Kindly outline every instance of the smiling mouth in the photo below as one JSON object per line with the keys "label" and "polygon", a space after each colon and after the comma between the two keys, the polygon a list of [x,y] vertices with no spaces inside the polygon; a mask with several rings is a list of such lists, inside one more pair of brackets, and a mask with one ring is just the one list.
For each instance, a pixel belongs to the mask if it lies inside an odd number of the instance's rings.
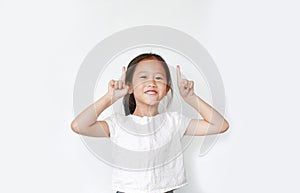
{"label": "smiling mouth", "polygon": [[146,94],[151,95],[155,95],[159,92],[153,90],[149,90],[143,93],[145,93]]}

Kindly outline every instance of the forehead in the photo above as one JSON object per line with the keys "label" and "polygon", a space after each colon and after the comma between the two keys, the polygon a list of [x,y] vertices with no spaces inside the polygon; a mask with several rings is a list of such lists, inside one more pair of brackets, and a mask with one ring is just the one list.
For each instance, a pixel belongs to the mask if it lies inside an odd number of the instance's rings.
{"label": "forehead", "polygon": [[153,59],[147,59],[140,61],[137,65],[135,72],[136,73],[138,73],[144,71],[150,72],[163,73],[165,74],[165,70],[162,63],[160,61]]}

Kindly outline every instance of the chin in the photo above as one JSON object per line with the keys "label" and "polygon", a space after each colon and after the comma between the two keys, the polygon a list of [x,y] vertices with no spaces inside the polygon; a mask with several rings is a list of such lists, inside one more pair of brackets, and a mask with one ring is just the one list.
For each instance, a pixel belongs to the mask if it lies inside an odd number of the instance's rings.
{"label": "chin", "polygon": [[152,101],[146,100],[144,103],[148,105],[155,105],[159,104],[160,101],[150,100]]}

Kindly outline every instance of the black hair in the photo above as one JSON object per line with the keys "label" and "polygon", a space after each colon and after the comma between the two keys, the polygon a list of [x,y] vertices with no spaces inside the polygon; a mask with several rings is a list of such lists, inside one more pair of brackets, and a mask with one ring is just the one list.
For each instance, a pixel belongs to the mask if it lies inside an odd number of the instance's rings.
{"label": "black hair", "polygon": [[[159,55],[152,53],[144,53],[135,57],[135,58],[131,60],[127,67],[125,84],[130,85],[132,84],[133,73],[134,74],[137,64],[143,60],[148,59],[154,59],[161,62],[165,71],[167,80],[167,86],[170,91],[171,89],[171,97],[173,97],[172,82],[169,68],[164,59]],[[133,93],[132,93],[124,96],[123,100],[123,104],[125,113],[125,115],[133,114],[135,110],[136,106],[136,103],[135,98]]]}

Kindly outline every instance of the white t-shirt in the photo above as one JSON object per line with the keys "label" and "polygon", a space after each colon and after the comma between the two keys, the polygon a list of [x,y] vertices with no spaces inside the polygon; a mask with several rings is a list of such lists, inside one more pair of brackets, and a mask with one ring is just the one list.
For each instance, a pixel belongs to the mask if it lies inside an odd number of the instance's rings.
{"label": "white t-shirt", "polygon": [[183,154],[181,146],[181,139],[191,119],[178,112],[166,112],[150,117],[145,116],[143,117],[132,115],[127,116],[119,114],[114,114],[106,118],[105,120],[109,126],[110,132],[110,138],[113,144],[112,155],[113,159],[112,186],[112,190],[128,193],[162,193],[179,188],[187,184],[185,171],[184,169]]}

